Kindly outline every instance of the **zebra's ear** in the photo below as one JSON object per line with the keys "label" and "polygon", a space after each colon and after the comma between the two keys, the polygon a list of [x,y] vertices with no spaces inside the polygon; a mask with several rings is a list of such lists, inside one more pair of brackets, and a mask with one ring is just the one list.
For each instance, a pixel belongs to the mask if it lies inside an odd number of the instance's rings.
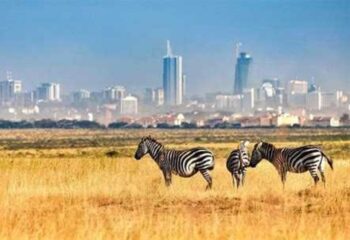
{"label": "zebra's ear", "polygon": [[261,141],[260,140],[257,146],[257,150],[258,149],[262,146],[263,142]]}

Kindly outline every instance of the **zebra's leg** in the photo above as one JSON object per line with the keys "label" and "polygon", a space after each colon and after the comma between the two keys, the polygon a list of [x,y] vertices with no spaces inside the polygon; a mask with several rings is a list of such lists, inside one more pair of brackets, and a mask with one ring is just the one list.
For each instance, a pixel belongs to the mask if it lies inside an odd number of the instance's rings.
{"label": "zebra's leg", "polygon": [[206,190],[211,189],[212,187],[212,177],[210,176],[210,172],[206,169],[202,170],[200,170],[201,173],[203,177],[204,177],[208,184],[206,188]]}
{"label": "zebra's leg", "polygon": [[240,177],[240,173],[239,172],[235,172],[233,173],[235,180],[236,178],[236,188],[238,189],[240,185],[241,179]]}
{"label": "zebra's leg", "polygon": [[324,185],[325,188],[326,180],[323,167],[322,162],[322,160],[318,168],[318,169],[320,173],[322,181]]}
{"label": "zebra's leg", "polygon": [[316,168],[313,168],[309,170],[309,171],[311,175],[314,180],[315,187],[316,185],[317,187],[317,183],[319,182],[319,177],[318,177]]}
{"label": "zebra's leg", "polygon": [[320,171],[321,178],[324,185],[325,188],[326,181],[325,176],[323,171]]}
{"label": "zebra's leg", "polygon": [[172,182],[172,176],[170,171],[167,171],[163,170],[163,174],[165,182],[165,184],[168,188],[171,184]]}
{"label": "zebra's leg", "polygon": [[233,187],[235,187],[235,177],[233,173],[231,174],[232,178]]}
{"label": "zebra's leg", "polygon": [[244,185],[246,172],[244,168],[242,171],[241,178],[241,184],[243,188]]}
{"label": "zebra's leg", "polygon": [[283,170],[280,172],[281,179],[283,186],[283,190],[285,190],[285,185],[287,176],[287,172]]}

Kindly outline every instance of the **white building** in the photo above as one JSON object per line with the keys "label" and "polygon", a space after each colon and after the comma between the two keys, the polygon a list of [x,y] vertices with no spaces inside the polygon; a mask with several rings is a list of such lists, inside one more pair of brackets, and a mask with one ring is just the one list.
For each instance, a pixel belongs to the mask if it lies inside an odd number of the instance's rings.
{"label": "white building", "polygon": [[339,107],[340,103],[340,101],[343,95],[342,91],[337,91],[335,92],[322,92],[321,97],[322,95],[322,108],[335,108]]}
{"label": "white building", "polygon": [[315,92],[308,93],[306,96],[306,108],[309,110],[321,110],[322,106],[322,96],[320,91],[313,91]]}
{"label": "white building", "polygon": [[120,106],[120,113],[126,115],[130,115],[137,114],[138,112],[138,99],[135,97],[130,95],[126,97],[121,99]]}
{"label": "white building", "polygon": [[290,95],[297,94],[306,94],[308,91],[308,82],[303,80],[290,80],[288,84],[288,94],[292,94]]}
{"label": "white building", "polygon": [[218,109],[222,110],[241,111],[242,97],[241,95],[228,95],[220,94],[215,97],[215,107]]}
{"label": "white building", "polygon": [[300,121],[298,116],[287,114],[282,114],[278,116],[277,115],[276,124],[278,127],[283,126],[291,126],[300,124]]}
{"label": "white building", "polygon": [[250,88],[252,89],[245,89],[243,90],[242,99],[242,111],[245,112],[249,112],[253,110],[254,110],[255,104],[255,95],[254,88]]}
{"label": "white building", "polygon": [[155,102],[157,106],[161,106],[164,105],[164,92],[163,88],[159,88],[155,89]]}
{"label": "white building", "polygon": [[115,87],[110,87],[104,90],[103,94],[105,99],[110,100],[116,100],[118,101],[124,98],[126,93],[126,91],[125,87],[121,86],[113,86]]}
{"label": "white building", "polygon": [[20,80],[16,80],[8,79],[10,80],[2,81],[0,83],[0,100],[3,104],[3,102],[7,102],[14,99],[17,94],[21,93],[22,89],[22,83]]}
{"label": "white building", "polygon": [[90,98],[90,92],[88,90],[82,89],[73,93],[73,98],[74,102],[79,102],[83,100],[83,99],[87,99]]}
{"label": "white building", "polygon": [[40,101],[59,101],[61,100],[60,95],[60,84],[56,83],[42,83],[41,86],[38,87],[36,91],[36,99]]}
{"label": "white building", "polygon": [[287,89],[287,93],[288,97],[287,99],[289,107],[305,107],[306,101],[306,96],[308,92],[308,83],[307,81],[299,80],[291,80],[288,84]]}

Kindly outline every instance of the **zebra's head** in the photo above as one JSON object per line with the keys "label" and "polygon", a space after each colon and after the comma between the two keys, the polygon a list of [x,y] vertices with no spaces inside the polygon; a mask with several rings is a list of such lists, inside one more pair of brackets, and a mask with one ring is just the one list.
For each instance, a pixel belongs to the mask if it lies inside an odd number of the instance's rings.
{"label": "zebra's head", "polygon": [[143,137],[138,145],[138,147],[135,153],[135,156],[134,156],[136,160],[140,160],[142,157],[148,153],[148,147],[147,145],[148,137]]}
{"label": "zebra's head", "polygon": [[256,167],[257,164],[263,159],[262,152],[262,148],[263,142],[261,141],[257,143],[256,143],[253,150],[250,162],[250,167]]}
{"label": "zebra's head", "polygon": [[[248,146],[250,142],[246,140],[242,141],[240,141],[239,146],[239,150],[241,153],[239,154],[242,154],[242,152],[246,152],[244,153],[248,154]],[[245,167],[247,167],[251,164],[249,164],[249,158],[247,163],[247,161],[245,161],[243,162]]]}

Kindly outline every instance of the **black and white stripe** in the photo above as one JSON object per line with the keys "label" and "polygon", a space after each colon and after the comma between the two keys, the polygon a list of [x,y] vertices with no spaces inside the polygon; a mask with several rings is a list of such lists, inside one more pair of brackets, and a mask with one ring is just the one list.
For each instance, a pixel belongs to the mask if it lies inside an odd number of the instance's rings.
{"label": "black and white stripe", "polygon": [[333,168],[333,163],[332,159],[328,158],[322,151],[319,146],[308,145],[300,147],[294,148],[277,148],[273,145],[269,143],[264,142],[260,142],[255,145],[250,163],[250,167],[255,167],[262,159],[266,159],[272,163],[276,168],[280,174],[283,186],[286,180],[286,176],[287,172],[300,173],[304,172],[309,171],[314,180],[316,185],[319,180],[318,171],[320,174],[323,182],[325,183],[326,179],[324,173],[324,159],[326,159],[332,170]]}
{"label": "black and white stripe", "polygon": [[212,178],[210,174],[210,170],[214,169],[214,157],[212,153],[208,150],[200,147],[182,151],[167,149],[160,143],[154,139],[150,137],[146,137],[141,139],[134,157],[138,160],[148,153],[155,161],[163,172],[164,177],[166,185],[169,186],[171,183],[172,174],[178,175],[182,177],[191,177],[199,171],[203,176],[208,183],[207,188],[211,188],[212,184]]}
{"label": "black and white stripe", "polygon": [[234,149],[230,154],[227,160],[226,164],[227,170],[231,173],[233,185],[235,185],[235,179],[236,181],[236,186],[238,189],[240,185],[244,186],[244,181],[246,173],[246,167],[249,166],[249,159],[247,147],[249,143],[248,141],[241,141],[239,145],[238,149]]}

